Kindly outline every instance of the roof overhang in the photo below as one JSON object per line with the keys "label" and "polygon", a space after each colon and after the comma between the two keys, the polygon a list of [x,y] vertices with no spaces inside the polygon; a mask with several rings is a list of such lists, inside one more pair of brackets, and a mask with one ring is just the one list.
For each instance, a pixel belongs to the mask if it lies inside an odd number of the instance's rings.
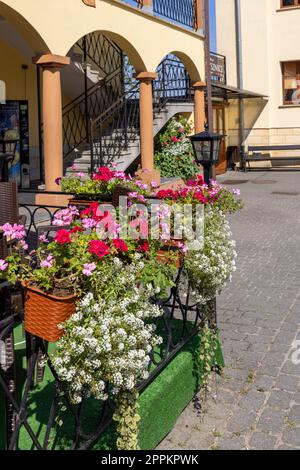
{"label": "roof overhang", "polygon": [[222,98],[226,100],[241,99],[249,99],[258,98],[262,99],[265,98],[269,98],[265,95],[261,94],[242,89],[223,84],[217,83],[212,83],[212,94],[213,98]]}

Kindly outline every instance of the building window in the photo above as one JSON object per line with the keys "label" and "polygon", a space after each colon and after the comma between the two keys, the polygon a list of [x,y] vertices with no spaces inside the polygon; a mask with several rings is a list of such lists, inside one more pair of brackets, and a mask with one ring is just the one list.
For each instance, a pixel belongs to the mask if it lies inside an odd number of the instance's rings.
{"label": "building window", "polygon": [[283,88],[283,101],[285,105],[299,104],[300,92],[300,61],[294,61],[292,62],[286,62],[282,63]]}
{"label": "building window", "polygon": [[281,8],[298,7],[300,7],[300,0],[281,0]]}

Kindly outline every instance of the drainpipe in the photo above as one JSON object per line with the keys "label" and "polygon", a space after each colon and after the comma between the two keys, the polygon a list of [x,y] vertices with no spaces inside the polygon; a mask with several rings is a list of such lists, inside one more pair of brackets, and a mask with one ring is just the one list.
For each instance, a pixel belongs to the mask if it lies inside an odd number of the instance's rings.
{"label": "drainpipe", "polygon": [[[236,41],[236,49],[237,71],[237,85],[239,89],[243,89],[243,66],[242,43],[242,38],[241,15],[241,0],[235,0],[235,19]],[[243,170],[245,167],[244,157],[245,155],[245,147],[244,143],[245,139],[245,134],[244,111],[244,100],[241,98],[239,98],[239,139],[240,161],[240,168]]]}

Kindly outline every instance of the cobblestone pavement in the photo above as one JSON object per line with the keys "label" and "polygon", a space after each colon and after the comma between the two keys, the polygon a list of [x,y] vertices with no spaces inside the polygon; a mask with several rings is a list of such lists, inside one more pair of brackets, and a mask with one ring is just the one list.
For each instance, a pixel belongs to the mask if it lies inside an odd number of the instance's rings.
{"label": "cobblestone pavement", "polygon": [[230,217],[233,232],[238,248],[238,269],[231,284],[227,287],[218,300],[218,317],[226,364],[223,377],[212,378],[212,391],[201,419],[192,403],[184,411],[173,430],[158,448],[162,450],[194,450],[209,449],[213,450],[268,449],[300,449],[300,355],[292,350],[295,341],[299,340],[298,348],[300,352],[300,172],[270,172],[229,173],[219,180],[240,180],[232,186],[241,188],[245,206],[243,211]]}

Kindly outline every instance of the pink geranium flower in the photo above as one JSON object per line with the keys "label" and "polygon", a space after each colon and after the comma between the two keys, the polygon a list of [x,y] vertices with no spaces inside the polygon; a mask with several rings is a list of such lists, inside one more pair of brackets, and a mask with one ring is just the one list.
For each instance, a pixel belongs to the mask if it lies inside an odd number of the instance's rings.
{"label": "pink geranium flower", "polygon": [[1,259],[0,260],[0,271],[5,271],[7,269],[8,265],[8,264],[5,260]]}
{"label": "pink geranium flower", "polygon": [[21,240],[25,238],[26,236],[26,231],[24,226],[22,225],[6,223],[2,226],[0,226],[0,230],[2,230],[5,237],[9,240]]}
{"label": "pink geranium flower", "polygon": [[41,262],[41,267],[44,268],[49,268],[53,267],[54,259],[52,255],[49,255],[46,259]]}
{"label": "pink geranium flower", "polygon": [[96,269],[97,267],[95,263],[88,263],[83,265],[83,274],[89,277],[91,277],[93,273]]}

